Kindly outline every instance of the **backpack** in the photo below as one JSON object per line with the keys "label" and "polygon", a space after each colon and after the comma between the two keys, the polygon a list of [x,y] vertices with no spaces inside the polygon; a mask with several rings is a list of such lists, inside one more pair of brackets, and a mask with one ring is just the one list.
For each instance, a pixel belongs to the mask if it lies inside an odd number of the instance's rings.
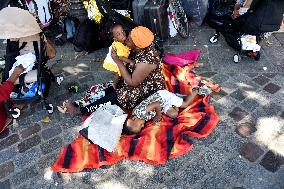
{"label": "backpack", "polygon": [[83,51],[91,52],[98,49],[103,48],[110,46],[111,43],[108,41],[103,40],[100,36],[99,29],[99,25],[94,22],[96,21],[88,20],[90,19],[84,21],[79,25],[75,34],[73,43],[75,47],[75,51],[79,52],[85,50]]}
{"label": "backpack", "polygon": [[49,26],[53,18],[52,12],[50,7],[50,3],[49,0],[25,0],[29,11],[30,12],[33,14],[36,14],[38,17],[38,19],[42,26],[42,27],[46,28],[45,27]]}
{"label": "backpack", "polygon": [[242,28],[242,31],[248,34],[255,35],[256,35],[267,32],[271,32],[279,30],[283,19],[284,9],[284,1],[282,0],[262,0],[264,1],[259,1],[252,11],[248,11],[248,14]]}

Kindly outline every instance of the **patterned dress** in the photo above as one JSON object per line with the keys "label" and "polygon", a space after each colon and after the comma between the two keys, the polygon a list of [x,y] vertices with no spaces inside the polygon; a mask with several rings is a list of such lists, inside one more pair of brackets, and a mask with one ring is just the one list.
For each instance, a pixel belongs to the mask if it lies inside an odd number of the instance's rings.
{"label": "patterned dress", "polygon": [[128,64],[126,66],[129,72],[132,74],[135,69],[136,65],[140,63],[151,64],[156,64],[157,68],[150,73],[145,79],[145,80],[136,87],[129,86],[129,85],[124,82],[123,78],[120,79],[118,83],[116,91],[117,95],[117,99],[120,105],[124,108],[128,109],[132,109],[145,99],[159,90],[165,89],[164,81],[164,77],[162,73],[161,64],[161,60],[160,60],[158,51],[154,49],[154,48],[150,46],[150,47],[141,50],[140,52],[136,53],[134,57],[132,58],[135,62],[133,66],[132,66]]}

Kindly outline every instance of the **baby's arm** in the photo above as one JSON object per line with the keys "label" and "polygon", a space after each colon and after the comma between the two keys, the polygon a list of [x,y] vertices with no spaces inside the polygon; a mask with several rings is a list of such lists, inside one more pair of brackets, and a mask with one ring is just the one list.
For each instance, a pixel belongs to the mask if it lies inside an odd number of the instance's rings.
{"label": "baby's arm", "polygon": [[132,66],[134,63],[134,61],[122,56],[120,56],[119,59],[124,62],[127,63],[131,64]]}
{"label": "baby's arm", "polygon": [[154,102],[150,104],[146,107],[147,112],[151,112],[151,111],[155,110],[156,114],[154,118],[152,119],[156,122],[162,121],[161,120],[161,107],[160,102]]}

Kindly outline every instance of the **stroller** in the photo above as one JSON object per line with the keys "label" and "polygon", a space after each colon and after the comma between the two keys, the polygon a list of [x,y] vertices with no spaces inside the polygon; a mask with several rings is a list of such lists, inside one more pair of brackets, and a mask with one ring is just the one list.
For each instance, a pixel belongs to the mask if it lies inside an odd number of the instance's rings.
{"label": "stroller", "polygon": [[216,33],[209,39],[210,43],[216,43],[221,34],[223,35],[228,45],[238,52],[234,55],[234,62],[237,63],[240,61],[242,54],[253,58],[256,60],[260,60],[260,49],[259,42],[264,39],[265,33],[279,30],[283,19],[284,7],[284,0],[253,0],[251,5],[247,12],[235,19],[230,18],[234,8],[234,1],[226,0],[221,1],[219,0],[215,0],[209,13],[207,19],[207,23],[212,27],[216,29]]}
{"label": "stroller", "polygon": [[[17,63],[20,57],[30,54],[35,58],[34,64],[31,71],[21,75],[18,80],[15,84],[14,90],[10,96],[10,98],[5,104],[7,110],[10,115],[14,118],[18,118],[20,115],[20,110],[17,108],[13,108],[13,105],[18,104],[23,104],[30,103],[34,101],[43,100],[48,113],[53,113],[53,105],[46,102],[46,101],[51,83],[51,81],[55,81],[55,77],[50,70],[46,65],[48,59],[46,55],[46,47],[45,38],[38,25],[35,19],[29,12],[22,9],[17,8],[13,7],[9,7],[2,10],[1,11],[3,17],[10,17],[11,19],[11,14],[18,14],[19,17],[25,17],[26,20],[31,19],[35,23],[28,23],[28,21],[25,22],[27,27],[31,28],[29,32],[23,29],[26,33],[23,35],[21,31],[11,34],[11,32],[3,30],[3,33],[1,37],[7,39],[7,42],[5,58],[5,65],[2,78],[2,81],[6,81],[9,77],[9,73],[15,63]],[[9,25],[13,31],[11,22],[9,24]],[[3,23],[5,18],[3,18],[0,22]],[[28,39],[31,40],[24,41]],[[28,33],[32,35],[26,34]]]}

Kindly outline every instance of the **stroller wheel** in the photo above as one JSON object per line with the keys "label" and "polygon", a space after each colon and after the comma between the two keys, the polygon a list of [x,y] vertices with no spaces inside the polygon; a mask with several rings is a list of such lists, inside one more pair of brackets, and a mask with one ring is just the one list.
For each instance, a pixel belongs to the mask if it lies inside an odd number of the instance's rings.
{"label": "stroller wheel", "polygon": [[56,82],[58,86],[60,86],[64,79],[64,77],[62,76],[57,76],[56,78]]}
{"label": "stroller wheel", "polygon": [[21,113],[20,114],[20,109],[16,108],[12,109],[10,109],[9,112],[14,119],[20,118],[19,117]]}
{"label": "stroller wheel", "polygon": [[213,44],[217,42],[218,41],[218,37],[220,37],[216,34],[212,36],[212,38],[211,36],[209,40],[211,44]]}
{"label": "stroller wheel", "polygon": [[46,104],[46,109],[50,115],[51,114],[52,114],[54,109],[52,104],[48,104],[47,106]]}
{"label": "stroller wheel", "polygon": [[239,54],[235,54],[233,58],[234,63],[239,63],[240,59],[240,55]]}
{"label": "stroller wheel", "polygon": [[260,59],[260,52],[259,51],[255,53],[254,59],[257,61],[261,60]]}

